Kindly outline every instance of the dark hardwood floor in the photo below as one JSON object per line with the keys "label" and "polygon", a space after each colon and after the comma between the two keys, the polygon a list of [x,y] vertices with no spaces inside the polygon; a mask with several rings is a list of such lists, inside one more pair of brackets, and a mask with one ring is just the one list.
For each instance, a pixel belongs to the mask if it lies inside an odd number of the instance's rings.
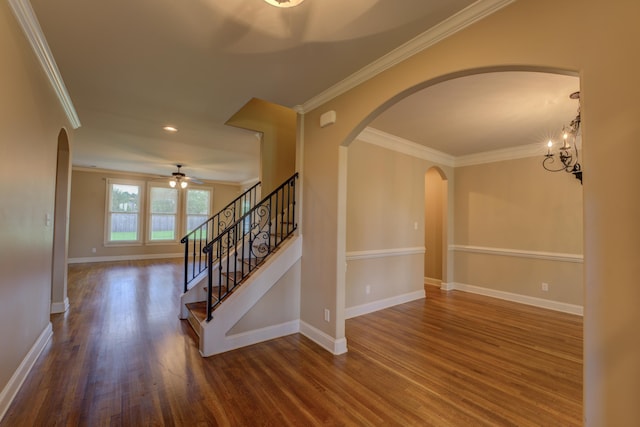
{"label": "dark hardwood floor", "polygon": [[181,268],[175,260],[74,265],[69,268],[70,312],[52,316],[54,334],[0,425],[5,426],[368,426],[577,426],[582,424],[582,318],[455,291],[447,293],[428,286],[427,298],[346,321],[349,353],[334,357],[300,334],[290,336],[205,359],[200,357],[191,326],[177,318]]}

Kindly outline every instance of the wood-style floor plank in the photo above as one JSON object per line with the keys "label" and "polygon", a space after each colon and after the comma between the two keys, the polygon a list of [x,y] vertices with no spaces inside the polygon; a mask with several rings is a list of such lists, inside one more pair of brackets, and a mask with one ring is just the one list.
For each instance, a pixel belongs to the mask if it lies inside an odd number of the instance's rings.
{"label": "wood-style floor plank", "polygon": [[182,266],[175,260],[72,265],[69,270],[70,312],[52,316],[54,335],[22,387],[0,426],[418,426],[577,426],[582,424],[582,318],[574,316],[459,292],[427,287],[427,298],[349,320],[346,325],[349,353],[334,357],[308,339],[297,334],[204,359],[198,354],[197,337],[186,321],[177,319]]}

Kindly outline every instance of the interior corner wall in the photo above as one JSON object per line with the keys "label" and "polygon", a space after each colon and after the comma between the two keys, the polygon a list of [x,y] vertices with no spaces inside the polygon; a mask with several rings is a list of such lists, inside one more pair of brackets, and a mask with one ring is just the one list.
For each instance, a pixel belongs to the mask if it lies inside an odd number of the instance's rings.
{"label": "interior corner wall", "polygon": [[[18,373],[26,375],[25,366],[21,365],[49,328],[52,274],[53,229],[58,135],[61,129],[70,126],[62,108],[7,2],[0,3],[0,61],[2,68],[0,75],[0,121],[0,158],[4,159],[0,172],[0,193],[2,197],[0,212],[0,341],[0,417],[19,383],[14,382]],[[74,137],[69,133],[70,141]]]}
{"label": "interior corner wall", "polygon": [[252,98],[225,123],[228,125],[262,133],[260,149],[260,165],[261,195],[266,196],[296,172],[297,113],[292,109],[256,98]]}
{"label": "interior corner wall", "polygon": [[[181,243],[163,244],[144,244],[132,246],[105,246],[104,241],[105,226],[106,180],[109,178],[128,179],[148,182],[157,180],[157,177],[137,174],[129,174],[113,171],[91,171],[74,169],[72,172],[69,229],[69,258],[89,261],[93,258],[100,259],[107,257],[120,257],[159,256],[163,255],[172,256],[184,253],[184,247]],[[223,208],[240,194],[240,185],[234,184],[209,183],[204,182],[203,186],[213,188],[213,213],[217,212]],[[92,252],[93,247],[96,251]]]}
{"label": "interior corner wall", "polygon": [[[454,231],[454,278],[458,283],[582,306],[584,290],[583,277],[583,263],[565,255],[583,256],[582,185],[569,173],[550,173],[542,168],[541,158],[528,158],[456,168]],[[548,292],[542,290],[542,282],[549,284]],[[540,259],[539,255],[543,255],[548,259]]]}

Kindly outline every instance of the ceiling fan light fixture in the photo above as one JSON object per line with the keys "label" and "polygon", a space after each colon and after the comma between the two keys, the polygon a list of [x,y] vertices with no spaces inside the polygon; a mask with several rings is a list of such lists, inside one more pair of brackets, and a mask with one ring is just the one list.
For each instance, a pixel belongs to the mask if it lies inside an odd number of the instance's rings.
{"label": "ceiling fan light fixture", "polygon": [[184,189],[185,188],[187,187],[188,183],[185,181],[181,181],[180,183],[180,187]]}
{"label": "ceiling fan light fixture", "polygon": [[169,184],[171,188],[175,188],[177,183],[175,179],[174,181],[173,179],[169,181]]}
{"label": "ceiling fan light fixture", "polygon": [[294,7],[302,3],[305,0],[263,0],[267,3],[273,6],[281,8],[285,8]]}

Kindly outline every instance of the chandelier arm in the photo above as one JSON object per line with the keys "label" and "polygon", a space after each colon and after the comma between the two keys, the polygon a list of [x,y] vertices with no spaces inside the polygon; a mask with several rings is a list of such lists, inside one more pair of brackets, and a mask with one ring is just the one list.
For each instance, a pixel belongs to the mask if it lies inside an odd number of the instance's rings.
{"label": "chandelier arm", "polygon": [[568,166],[566,166],[562,161],[563,165],[561,167],[557,168],[552,168],[547,165],[555,163],[555,159],[553,154],[549,154],[551,155],[546,155],[545,158],[542,163],[544,169],[551,172],[570,171],[570,168],[568,171]]}

